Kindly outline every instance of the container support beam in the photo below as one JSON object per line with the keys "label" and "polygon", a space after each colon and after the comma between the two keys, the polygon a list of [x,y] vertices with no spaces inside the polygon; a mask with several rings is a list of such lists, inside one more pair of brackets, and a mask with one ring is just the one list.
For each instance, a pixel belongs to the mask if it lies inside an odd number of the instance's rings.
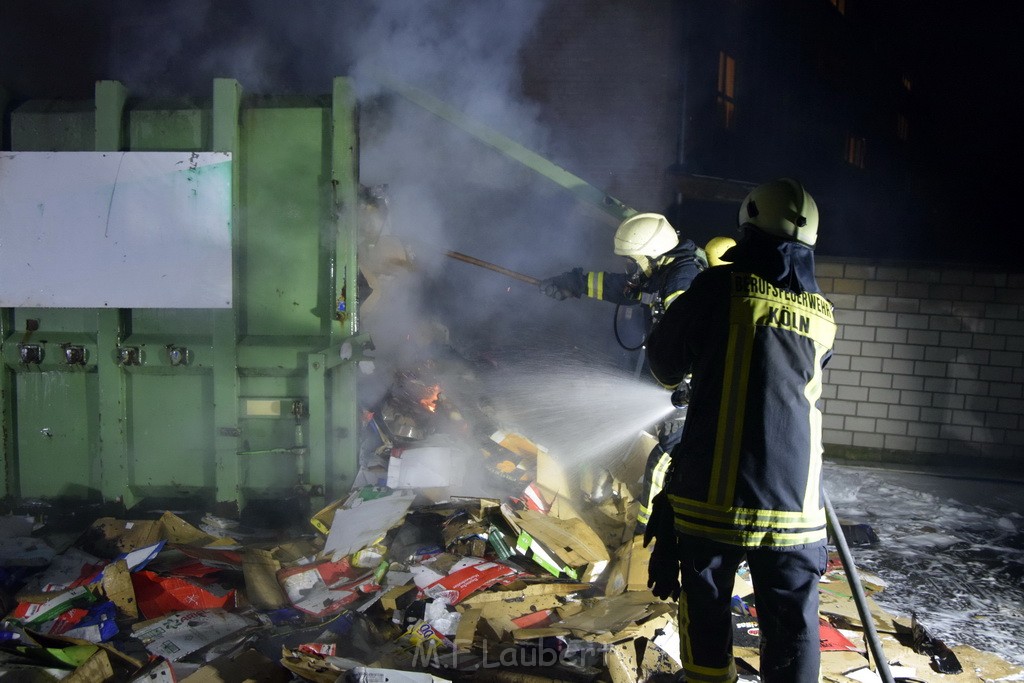
{"label": "container support beam", "polygon": [[576,200],[583,205],[600,209],[609,223],[616,226],[625,219],[637,213],[637,211],[592,185],[586,181],[506,136],[472,119],[450,105],[426,92],[405,84],[382,78],[381,82],[384,86],[431,113],[461,129],[484,144],[491,147],[570,192]]}
{"label": "container support beam", "polygon": [[[335,238],[333,258],[336,300],[344,302],[344,311],[338,311],[338,324],[332,324],[328,342],[328,348],[338,348],[343,340],[350,340],[358,331],[357,305],[358,185],[358,167],[357,100],[351,79],[338,77],[333,80],[332,96],[331,175],[333,205],[330,214],[333,218]],[[331,394],[318,393],[315,400],[326,400],[330,415],[329,434],[325,429],[325,493],[329,499],[336,493],[347,490],[354,480],[358,466],[358,411],[356,362],[340,363],[329,375],[325,387]]]}
{"label": "container support beam", "polygon": [[[127,406],[126,375],[111,354],[101,354],[97,364],[100,482],[101,495],[107,500],[121,500],[126,507],[131,507],[136,501],[131,488],[132,472],[127,423]],[[121,151],[124,146],[124,131],[123,118],[128,91],[119,81],[97,81],[95,89],[95,151]],[[98,309],[97,314],[97,349],[117,349],[125,333],[125,319],[129,312],[119,309]]]}
{"label": "container support beam", "polygon": [[15,450],[15,434],[14,391],[13,372],[4,361],[6,354],[3,347],[12,331],[13,325],[13,309],[0,307],[0,431],[0,482],[0,496],[20,496],[18,488],[17,461]]}
{"label": "container support beam", "polygon": [[241,246],[239,223],[239,208],[240,192],[238,156],[240,147],[239,115],[241,106],[242,88],[235,79],[217,78],[213,83],[212,152],[231,152],[231,234],[232,256],[232,307],[213,311],[213,332],[214,360],[213,373],[214,417],[215,497],[218,504],[234,504],[239,512],[245,503],[239,485],[240,478],[238,453],[241,441],[239,427],[238,320],[237,308],[241,289],[238,281]]}
{"label": "container support beam", "polygon": [[0,86],[0,150],[5,150],[9,148],[9,128],[7,116],[7,111],[10,100],[10,96],[8,92],[4,87]]}
{"label": "container support beam", "polygon": [[[13,327],[13,309],[0,307],[0,495],[8,496],[19,494],[11,488],[18,480],[15,469],[17,461],[14,449],[15,442],[13,373],[3,361],[6,355],[3,347]],[[7,90],[0,86],[0,149],[6,149],[8,137],[7,112],[9,97]]]}

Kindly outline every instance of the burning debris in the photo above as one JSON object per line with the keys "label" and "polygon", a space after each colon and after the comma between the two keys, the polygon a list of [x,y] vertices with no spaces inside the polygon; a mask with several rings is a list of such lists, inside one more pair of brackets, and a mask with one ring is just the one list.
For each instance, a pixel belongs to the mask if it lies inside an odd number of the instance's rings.
{"label": "burning debris", "polygon": [[[359,477],[350,493],[310,515],[300,528],[267,532],[213,516],[165,511],[151,519],[98,518],[76,535],[57,531],[39,516],[6,516],[0,545],[6,616],[0,636],[0,668],[38,680],[123,681],[184,680],[342,681],[549,680],[632,682],[675,673],[679,669],[675,606],[655,599],[646,588],[647,551],[634,531],[640,476],[654,437],[644,433],[610,466],[566,469],[559,456],[512,425],[503,424],[479,377],[481,369],[435,359],[395,373],[381,398],[363,412]],[[862,629],[842,567],[834,561],[822,582],[822,646],[826,681],[871,680]],[[938,651],[953,653],[939,642],[920,649],[916,620],[910,629],[875,607],[875,621],[892,663],[931,677]],[[736,657],[745,680],[757,680],[757,626],[751,586],[741,570],[735,583]],[[985,671],[987,679],[1010,675],[1013,667],[969,648],[954,648],[965,671]],[[943,681],[977,680],[966,674],[943,674]],[[882,589],[868,576],[868,593]]]}

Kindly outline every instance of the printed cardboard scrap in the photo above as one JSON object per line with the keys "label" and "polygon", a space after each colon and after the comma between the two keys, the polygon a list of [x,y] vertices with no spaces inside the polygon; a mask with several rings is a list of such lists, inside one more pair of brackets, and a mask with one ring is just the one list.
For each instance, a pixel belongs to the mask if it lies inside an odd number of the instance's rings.
{"label": "printed cardboard scrap", "polygon": [[[300,650],[299,648],[289,648],[283,647],[280,662],[282,667],[298,676],[303,680],[315,683],[335,683],[349,680],[345,677],[345,673],[350,667],[343,666],[330,657],[325,657]],[[352,662],[353,667],[360,664],[357,662]]]}
{"label": "printed cardboard scrap", "polygon": [[146,649],[154,655],[164,657],[170,661],[175,662],[205,647],[254,625],[250,619],[240,614],[221,609],[196,610],[173,612],[158,619],[136,624],[133,630],[134,635],[145,644]]}
{"label": "printed cardboard scrap", "polygon": [[63,635],[97,643],[108,641],[116,635],[119,630],[116,623],[116,608],[112,602],[104,601],[86,609],[78,608],[73,608],[63,613],[53,621],[47,632],[53,635]]}
{"label": "printed cardboard scrap", "polygon": [[351,683],[446,683],[446,679],[439,678],[427,673],[366,667],[357,667],[351,671],[347,680]]}
{"label": "printed cardboard scrap", "polygon": [[479,558],[466,558],[466,561],[455,567],[449,574],[425,587],[422,591],[426,597],[453,605],[457,604],[471,594],[485,589],[498,583],[509,583],[521,573],[516,569],[500,563],[485,561]]}
{"label": "printed cardboard scrap", "polygon": [[837,629],[825,619],[823,617],[820,621],[820,643],[822,651],[851,651],[855,652],[860,649]]}
{"label": "printed cardboard scrap", "polygon": [[[594,581],[604,571],[611,558],[604,543],[584,521],[578,518],[560,519],[531,510],[511,511],[512,517],[509,521],[522,530],[518,544],[521,549],[524,545],[535,554],[542,557],[545,563],[550,563],[553,559],[560,575],[568,568],[576,571],[566,574],[571,578],[578,578],[577,571],[584,570],[582,581]],[[533,542],[524,543],[523,533]],[[509,508],[502,508],[504,513]]]}
{"label": "printed cardboard scrap", "polygon": [[492,478],[503,482],[507,485],[510,492],[519,492],[536,479],[537,455],[546,450],[520,434],[499,430],[491,435],[489,441],[482,444],[480,448],[484,466]]}
{"label": "printed cardboard scrap", "polygon": [[53,558],[48,566],[29,578],[19,593],[19,597],[23,595],[62,590],[86,584],[102,567],[107,562],[72,545]]}
{"label": "printed cardboard scrap", "polygon": [[37,626],[53,620],[65,612],[75,607],[88,606],[96,601],[95,595],[82,585],[75,588],[46,594],[48,598],[41,602],[20,602],[8,616],[19,624],[25,626]]}
{"label": "printed cardboard scrap", "polygon": [[298,610],[317,617],[322,617],[339,612],[347,606],[368,594],[376,593],[380,590],[373,573],[352,566],[346,557],[337,562],[323,561],[312,564],[281,569],[276,576],[290,602]]}

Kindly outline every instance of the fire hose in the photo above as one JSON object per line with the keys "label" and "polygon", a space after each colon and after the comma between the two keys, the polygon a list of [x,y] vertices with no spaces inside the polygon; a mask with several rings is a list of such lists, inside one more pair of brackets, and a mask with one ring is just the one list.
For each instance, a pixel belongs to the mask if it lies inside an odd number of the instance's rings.
{"label": "fire hose", "polygon": [[828,495],[823,488],[822,492],[828,525],[832,533],[839,556],[847,576],[851,589],[852,595],[864,628],[865,637],[871,654],[874,660],[878,675],[883,683],[894,683],[887,659],[882,648],[880,639],[874,626],[873,617],[870,611],[857,570],[840,524]]}

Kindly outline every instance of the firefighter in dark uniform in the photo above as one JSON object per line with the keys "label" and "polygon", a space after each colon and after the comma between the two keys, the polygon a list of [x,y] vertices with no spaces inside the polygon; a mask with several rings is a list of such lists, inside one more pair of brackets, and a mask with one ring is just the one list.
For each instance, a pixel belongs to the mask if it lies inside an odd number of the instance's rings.
{"label": "firefighter in dark uniform", "polygon": [[[690,239],[680,240],[677,232],[664,215],[653,213],[639,213],[620,223],[614,237],[614,253],[626,258],[625,273],[590,271],[577,268],[539,282],[540,291],[558,300],[585,296],[622,305],[643,305],[647,331],[678,296],[686,290],[698,273],[721,262],[721,254],[736,243],[729,237],[713,237],[702,250]],[[650,515],[650,502],[661,489],[663,479],[671,461],[668,454],[680,438],[685,412],[681,409],[678,414],[657,426],[658,442],[647,459],[635,533],[643,533]]]}
{"label": "firefighter in dark uniform", "polygon": [[[682,436],[682,427],[685,422],[688,396],[688,382],[682,391],[675,392],[680,396],[676,414],[656,425],[658,443],[648,456],[643,479],[643,485],[634,533],[638,535],[645,533],[650,517],[653,498],[661,491],[665,477],[671,466],[671,452]],[[732,237],[718,236],[708,241],[703,249],[708,268],[724,264],[723,256],[726,251],[737,243]],[[677,296],[684,291],[678,290]]]}
{"label": "firefighter in dark uniform", "polygon": [[665,387],[676,387],[692,372],[688,413],[680,443],[673,450],[673,468],[654,503],[645,541],[656,540],[649,568],[649,584],[658,598],[678,598],[682,662],[687,681],[729,682],[738,680],[732,650],[731,596],[736,569],[745,557],[750,570],[761,637],[760,679],[766,683],[818,681],[820,676],[818,582],[826,564],[826,526],[821,473],[821,413],[816,405],[821,393],[823,368],[831,354],[836,332],[832,305],[821,293],[815,279],[813,251],[818,227],[817,205],[799,182],[782,178],[754,188],[740,206],[739,221],[743,236],[723,257],[731,263],[701,273],[651,332],[647,348],[651,372]]}
{"label": "firefighter in dark uniform", "polygon": [[695,276],[708,266],[704,252],[690,239],[680,240],[676,230],[663,215],[652,213],[639,213],[623,221],[617,229],[614,238],[614,253],[626,258],[625,273],[594,271],[588,272],[580,267],[541,281],[539,287],[542,293],[556,299],[588,297],[622,305],[643,305],[648,327],[692,281]]}

